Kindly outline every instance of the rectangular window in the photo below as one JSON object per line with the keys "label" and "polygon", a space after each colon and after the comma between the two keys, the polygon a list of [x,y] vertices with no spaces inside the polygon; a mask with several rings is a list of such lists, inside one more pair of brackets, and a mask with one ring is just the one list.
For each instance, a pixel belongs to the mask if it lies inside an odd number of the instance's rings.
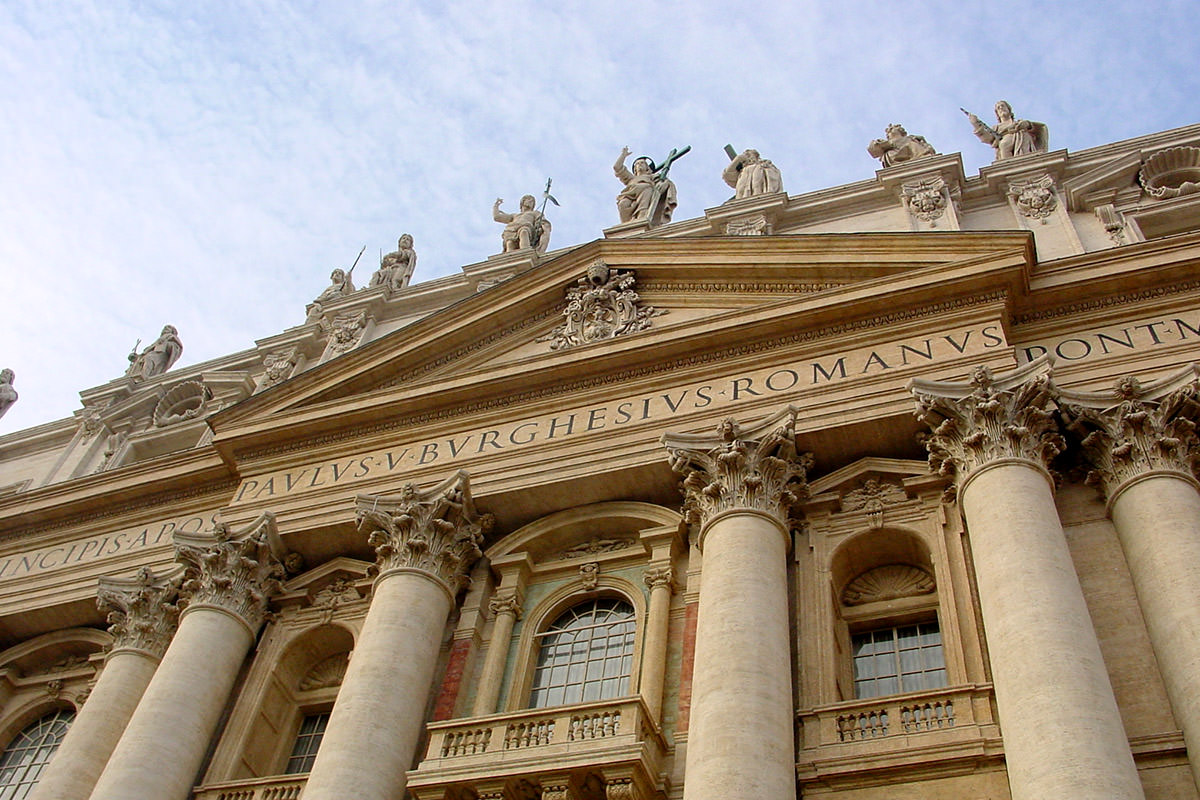
{"label": "rectangular window", "polygon": [[286,774],[302,774],[310,771],[321,742],[330,716],[330,711],[306,716],[301,725],[291,754],[288,760],[285,771]]}
{"label": "rectangular window", "polygon": [[852,641],[855,688],[856,698],[867,698],[939,688],[946,686],[946,670],[939,628],[935,621],[876,630],[854,635]]}

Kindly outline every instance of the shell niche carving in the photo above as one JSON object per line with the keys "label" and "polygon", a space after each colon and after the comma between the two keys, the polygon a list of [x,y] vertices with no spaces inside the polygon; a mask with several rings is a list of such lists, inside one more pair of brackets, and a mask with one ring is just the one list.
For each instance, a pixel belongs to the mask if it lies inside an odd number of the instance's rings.
{"label": "shell niche carving", "polygon": [[298,689],[305,691],[341,685],[348,665],[348,653],[337,653],[316,663],[300,681]]}
{"label": "shell niche carving", "polygon": [[909,565],[895,564],[875,568],[861,574],[847,584],[842,593],[842,600],[845,605],[858,605],[932,593],[936,589],[933,576],[921,568]]}
{"label": "shell niche carving", "polygon": [[211,390],[200,381],[186,381],[176,385],[166,392],[153,410],[153,421],[156,426],[161,427],[195,418],[204,412],[207,402],[212,396]]}
{"label": "shell niche carving", "polygon": [[1160,151],[1152,155],[1144,161],[1138,178],[1146,193],[1157,199],[1166,199],[1200,192],[1200,147],[1176,147]]}

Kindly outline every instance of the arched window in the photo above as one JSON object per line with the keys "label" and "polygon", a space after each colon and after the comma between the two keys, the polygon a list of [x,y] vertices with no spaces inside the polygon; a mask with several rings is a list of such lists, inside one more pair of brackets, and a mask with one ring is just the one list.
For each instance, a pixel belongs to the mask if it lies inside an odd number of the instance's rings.
{"label": "arched window", "polygon": [[598,598],[575,605],[562,614],[539,638],[537,664],[533,679],[530,703],[531,707],[547,707],[621,697],[628,693],[636,626],[634,609],[627,601],[613,598]]}
{"label": "arched window", "polygon": [[61,709],[42,717],[28,726],[17,735],[0,756],[0,800],[23,800],[37,783],[42,771],[59,746],[75,716],[73,711]]}

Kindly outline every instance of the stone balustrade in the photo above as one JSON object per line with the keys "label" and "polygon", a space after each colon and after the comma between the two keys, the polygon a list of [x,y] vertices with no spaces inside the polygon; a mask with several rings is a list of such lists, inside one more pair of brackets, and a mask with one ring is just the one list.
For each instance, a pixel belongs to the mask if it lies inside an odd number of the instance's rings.
{"label": "stone balustrade", "polygon": [[447,788],[500,783],[510,779],[539,780],[539,773],[552,769],[554,774],[590,772],[609,782],[633,776],[635,784],[653,783],[661,771],[661,763],[667,744],[640,696],[544,709],[532,709],[428,724],[429,739],[425,759],[408,776],[408,791],[419,800],[443,797]]}
{"label": "stone balustrade", "polygon": [[298,800],[307,781],[307,774],[286,775],[217,783],[199,787],[194,791],[193,800]]}
{"label": "stone balustrade", "polygon": [[992,711],[991,685],[971,685],[837,703],[801,711],[798,715],[801,772],[814,769],[822,762],[839,760],[851,755],[857,758],[876,754],[893,759],[901,755],[907,747],[920,752],[931,746],[952,754],[959,744],[974,752],[987,740],[999,738]]}

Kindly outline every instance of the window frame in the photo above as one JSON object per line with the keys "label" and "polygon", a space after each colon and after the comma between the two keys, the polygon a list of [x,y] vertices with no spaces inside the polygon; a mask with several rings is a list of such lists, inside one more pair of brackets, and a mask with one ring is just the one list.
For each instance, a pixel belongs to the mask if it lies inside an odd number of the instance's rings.
{"label": "window frame", "polygon": [[[892,619],[875,620],[876,624],[868,624],[849,631],[850,637],[849,659],[854,700],[871,700],[912,693],[935,692],[950,686],[945,650],[945,642],[936,613],[919,618],[899,621]],[[889,673],[886,677],[894,676],[897,682],[897,691],[877,694],[860,694],[856,665],[858,658],[854,642],[855,638],[867,635],[874,635],[885,631],[892,633],[892,640],[896,647],[887,652],[896,655],[896,673]],[[898,633],[902,628],[932,626],[936,629],[938,641],[936,646],[941,658],[941,666],[932,670],[923,669],[919,672],[904,672],[898,654],[903,650],[899,646]],[[943,682],[940,686],[912,688],[903,687],[904,675],[924,674],[941,670]],[[918,651],[925,649],[918,646]]]}
{"label": "window frame", "polygon": [[[21,736],[25,734],[28,729],[43,722],[49,717],[65,713],[70,713],[71,717],[63,734],[46,760],[38,771],[38,779],[31,784],[23,784],[27,789],[22,797],[27,797],[38,784],[46,766],[50,763],[65,737],[78,716],[78,709],[68,705],[61,704],[53,706],[39,708],[36,713],[22,715],[23,722],[16,729],[11,731],[4,746],[0,751],[0,757],[7,753]],[[6,790],[19,788],[23,785],[19,783],[14,786],[0,786],[0,797],[4,797]],[[29,765],[24,765],[27,770]]]}
{"label": "window frame", "polygon": [[[632,671],[634,641],[637,630],[636,609],[624,599],[614,596],[599,596],[583,599],[569,606],[542,631],[535,635],[536,653],[529,700],[529,708],[549,708],[615,699],[630,695],[629,687],[634,683]],[[603,623],[594,621],[589,624],[572,627],[570,623],[582,619],[583,615],[595,615],[602,610],[603,603],[610,613],[620,611],[621,618]],[[581,643],[587,643],[581,659],[568,652],[564,661],[549,652],[548,648],[573,650]],[[534,702],[540,690],[551,696],[557,688],[561,691],[564,701],[556,703]],[[608,663],[615,658],[620,662],[628,662],[627,668],[614,676],[606,676]],[[614,680],[625,683],[624,690],[604,697],[605,685]],[[566,666],[566,674],[561,684],[553,680],[555,669]],[[617,636],[628,645],[613,646],[614,630],[618,625],[623,629]],[[597,687],[601,696],[587,700],[588,687]],[[581,665],[583,674],[579,680],[572,680],[569,674]],[[538,687],[538,675],[548,674],[547,685]],[[599,657],[593,657],[597,643],[603,641],[604,648]],[[556,629],[556,625],[575,612],[575,618]],[[592,677],[593,665],[599,665],[600,677]],[[577,692],[581,697],[572,697]]]}

